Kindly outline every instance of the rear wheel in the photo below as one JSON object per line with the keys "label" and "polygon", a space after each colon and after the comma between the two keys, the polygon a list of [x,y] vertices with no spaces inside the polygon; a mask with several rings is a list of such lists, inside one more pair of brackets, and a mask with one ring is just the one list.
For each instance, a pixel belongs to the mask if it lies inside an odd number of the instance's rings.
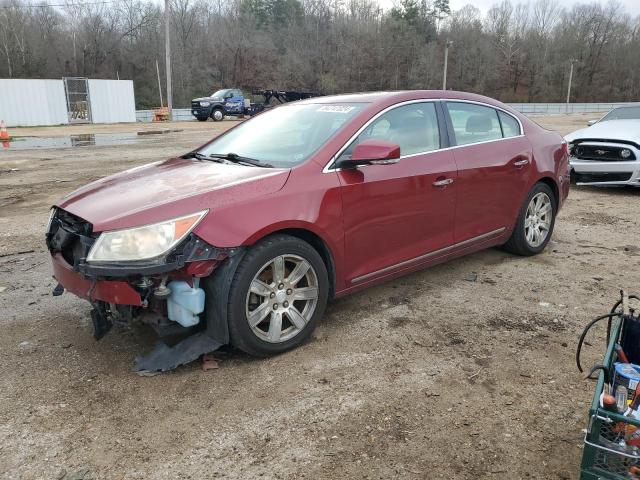
{"label": "rear wheel", "polygon": [[546,183],[537,183],[530,192],[522,207],[511,236],[504,246],[507,251],[525,256],[529,256],[537,254],[544,250],[550,239],[554,228],[557,205],[554,193]]}
{"label": "rear wheel", "polygon": [[287,235],[275,235],[265,239],[251,248],[238,267],[232,283],[229,298],[229,329],[232,344],[247,353],[257,356],[266,356],[284,352],[301,344],[307,339],[315,328],[325,309],[329,290],[327,270],[318,252],[309,244],[295,237]]}

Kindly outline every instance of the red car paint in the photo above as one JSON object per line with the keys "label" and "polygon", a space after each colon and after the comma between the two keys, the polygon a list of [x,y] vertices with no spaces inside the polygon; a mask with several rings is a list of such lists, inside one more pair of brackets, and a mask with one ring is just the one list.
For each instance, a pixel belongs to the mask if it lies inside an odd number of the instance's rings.
{"label": "red car paint", "polygon": [[[213,163],[177,158],[136,168],[93,183],[66,197],[57,206],[92,223],[94,232],[140,226],[207,209],[209,213],[193,232],[215,247],[247,246],[272,233],[287,229],[305,230],[319,237],[329,249],[334,265],[334,291],[337,296],[461,255],[503,243],[509,238],[524,199],[534,184],[541,180],[549,183],[557,193],[558,209],[569,193],[568,156],[560,135],[546,130],[504,104],[483,96],[451,91],[407,91],[314,98],[300,102],[322,104],[368,102],[364,108],[305,162],[291,169],[273,169]],[[523,128],[523,135],[484,143],[448,148],[406,158],[394,164],[369,166],[350,170],[322,171],[335,155],[369,119],[386,108],[404,102],[419,99],[432,100],[445,99],[469,101],[497,107],[518,118]],[[57,266],[56,277],[64,285],[78,282]],[[122,299],[115,285],[111,295],[103,293],[104,301]],[[137,300],[127,297],[126,304]]]}

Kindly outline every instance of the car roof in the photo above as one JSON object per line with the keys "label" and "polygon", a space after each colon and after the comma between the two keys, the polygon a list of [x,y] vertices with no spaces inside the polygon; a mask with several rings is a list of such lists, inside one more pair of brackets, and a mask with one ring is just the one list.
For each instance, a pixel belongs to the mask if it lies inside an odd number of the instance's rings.
{"label": "car roof", "polygon": [[502,103],[489,97],[484,96],[472,93],[448,90],[408,90],[404,91],[389,91],[367,92],[315,97],[303,100],[297,103],[310,104],[355,103],[367,103],[377,107],[384,107],[406,101],[425,99],[441,99],[464,100],[479,102],[495,106],[511,111],[509,107]]}

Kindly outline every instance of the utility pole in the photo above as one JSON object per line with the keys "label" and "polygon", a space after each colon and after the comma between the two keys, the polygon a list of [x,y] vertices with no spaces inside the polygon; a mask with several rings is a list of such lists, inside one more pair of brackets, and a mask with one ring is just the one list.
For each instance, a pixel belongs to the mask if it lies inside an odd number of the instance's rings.
{"label": "utility pole", "polygon": [[447,78],[448,55],[448,50],[450,46],[451,46],[453,42],[451,41],[446,41],[445,44],[444,60],[443,77],[443,85],[442,90],[446,90]]}
{"label": "utility pole", "polygon": [[575,60],[571,58],[570,63],[570,71],[568,83],[567,97],[566,100],[566,111],[568,114],[570,98],[572,82],[574,64]]}
{"label": "utility pole", "polygon": [[73,50],[74,70],[74,74],[77,75],[78,73],[77,69],[78,71],[76,52],[76,33],[74,30],[73,35]]}
{"label": "utility pole", "polygon": [[165,18],[165,50],[166,58],[165,56],[166,68],[166,80],[167,84],[166,89],[167,104],[170,121],[172,118],[172,95],[171,72],[170,47],[170,0],[165,0],[165,10],[164,14]]}
{"label": "utility pole", "polygon": [[156,65],[158,84],[159,88],[159,92],[161,107],[162,109],[164,106],[162,94],[162,91],[160,74],[159,69],[158,61],[156,58]]}

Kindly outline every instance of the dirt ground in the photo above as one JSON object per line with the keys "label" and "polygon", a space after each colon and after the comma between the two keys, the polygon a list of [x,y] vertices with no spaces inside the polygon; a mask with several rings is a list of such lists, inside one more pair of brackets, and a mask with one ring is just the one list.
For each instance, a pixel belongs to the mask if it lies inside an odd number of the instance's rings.
{"label": "dirt ground", "polygon": [[[0,152],[0,477],[27,479],[413,479],[451,479],[578,478],[582,438],[594,384],[581,378],[574,364],[575,343],[584,323],[609,309],[621,287],[640,292],[639,246],[640,190],[574,188],[557,222],[552,242],[542,255],[522,259],[492,248],[333,302],[311,341],[293,352],[261,361],[231,350],[220,352],[221,369],[205,372],[195,363],[149,379],[131,373],[133,358],[152,347],[153,340],[141,329],[113,331],[98,343],[91,336],[88,304],[68,294],[53,299],[50,293],[54,285],[43,239],[49,206],[72,189],[110,173],[187,151],[232,123],[192,122],[162,126],[183,131],[145,137],[132,145]],[[60,135],[135,131],[157,127],[137,125],[11,129],[11,135]],[[537,122],[565,133],[582,126],[594,115],[536,117]],[[590,340],[584,363],[593,364],[603,351],[601,331]]]}

